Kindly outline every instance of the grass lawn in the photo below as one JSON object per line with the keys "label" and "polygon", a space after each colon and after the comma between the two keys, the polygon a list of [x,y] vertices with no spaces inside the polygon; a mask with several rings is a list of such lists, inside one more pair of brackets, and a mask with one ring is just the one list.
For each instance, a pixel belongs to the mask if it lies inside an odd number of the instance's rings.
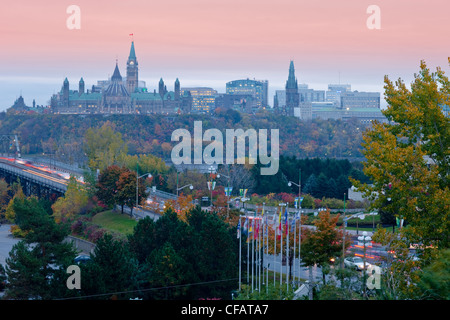
{"label": "grass lawn", "polygon": [[129,216],[125,214],[121,214],[120,212],[116,212],[112,210],[102,212],[98,213],[92,218],[92,222],[99,225],[104,228],[108,230],[115,231],[126,235],[132,233],[134,227],[137,223],[137,221]]}

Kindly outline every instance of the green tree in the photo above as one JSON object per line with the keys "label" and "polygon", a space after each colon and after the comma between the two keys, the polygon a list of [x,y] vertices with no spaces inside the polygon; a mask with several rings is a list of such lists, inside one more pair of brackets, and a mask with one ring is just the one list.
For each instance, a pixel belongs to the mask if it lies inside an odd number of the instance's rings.
{"label": "green tree", "polygon": [[66,288],[66,268],[73,263],[75,251],[71,243],[63,243],[64,238],[68,235],[68,230],[64,226],[56,224],[53,219],[40,204],[36,198],[15,198],[14,203],[14,210],[16,214],[16,223],[26,234],[25,239],[14,245],[6,262],[6,272],[9,280],[6,296],[13,299],[46,299],[59,298],[74,295]]}
{"label": "green tree", "polygon": [[450,300],[450,249],[446,249],[441,251],[438,257],[428,266],[420,274],[420,279],[418,285],[422,292],[422,299],[445,300]]}
{"label": "green tree", "polygon": [[163,246],[153,251],[149,257],[148,261],[150,270],[149,275],[149,283],[152,288],[164,288],[161,290],[157,290],[152,294],[152,298],[169,300],[167,299],[176,299],[186,295],[188,288],[189,287],[179,286],[190,282],[185,279],[186,270],[189,270],[187,263],[181,255],[175,250],[170,242],[165,242]]}
{"label": "green tree", "polygon": [[87,263],[80,265],[82,280],[81,296],[94,296],[100,299],[109,299],[114,296],[125,299],[130,297],[134,294],[121,293],[123,292],[136,290],[138,287],[138,281],[136,276],[140,274],[137,261],[131,254],[126,242],[120,240],[116,240],[109,234],[107,233],[96,242],[96,246],[90,260]]}

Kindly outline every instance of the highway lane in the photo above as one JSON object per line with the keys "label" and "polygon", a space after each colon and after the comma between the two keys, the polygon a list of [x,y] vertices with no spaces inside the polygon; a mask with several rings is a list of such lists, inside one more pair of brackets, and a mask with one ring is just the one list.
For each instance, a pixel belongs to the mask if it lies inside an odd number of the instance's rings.
{"label": "highway lane", "polygon": [[[68,184],[68,179],[65,178],[58,175],[56,172],[44,167],[39,167],[31,164],[27,164],[24,160],[23,163],[14,162],[14,159],[0,158],[0,162],[7,165],[8,167],[33,175],[33,176],[42,178],[47,180],[53,182],[67,186]],[[27,176],[26,173],[22,175]]]}

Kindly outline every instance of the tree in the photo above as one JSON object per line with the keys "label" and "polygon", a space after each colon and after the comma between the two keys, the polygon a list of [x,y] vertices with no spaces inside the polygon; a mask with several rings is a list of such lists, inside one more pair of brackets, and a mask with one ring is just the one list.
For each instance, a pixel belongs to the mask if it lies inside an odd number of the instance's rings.
{"label": "tree", "polygon": [[57,200],[52,206],[54,216],[57,223],[59,223],[63,220],[72,218],[78,214],[82,214],[86,213],[86,209],[89,199],[88,194],[83,185],[79,184],[77,180],[73,177],[71,177],[67,186],[67,189],[64,195]]}
{"label": "tree", "polygon": [[[236,253],[238,244],[235,234],[235,229],[224,222],[214,213],[203,212],[198,206],[187,213],[186,221],[181,220],[173,210],[168,208],[162,217],[155,222],[147,218],[140,220],[136,226],[132,235],[127,238],[130,245],[130,251],[134,254],[141,265],[145,265],[148,272],[148,288],[172,285],[180,285],[188,283],[214,282],[215,281],[236,278],[237,266],[237,260]],[[194,299],[212,297],[229,298],[229,292],[235,287],[236,282],[228,282],[190,286],[183,289],[158,293],[149,293],[148,297],[155,298],[173,297]]]}
{"label": "tree", "polygon": [[[185,279],[186,270],[189,270],[187,263],[181,255],[175,250],[170,242],[165,242],[162,247],[158,248],[152,252],[148,260],[150,272],[149,273],[149,282],[151,287],[156,288],[166,288],[164,289],[155,291],[152,295],[153,298],[162,298],[166,300],[169,299],[176,299],[185,296],[188,290],[188,286],[184,287],[179,285],[188,283],[187,279]],[[181,286],[180,287],[170,288],[174,286]]]}
{"label": "tree", "polygon": [[[123,214],[124,206],[128,206],[130,209],[130,216],[132,216],[133,208],[135,206],[141,201],[146,198],[147,195],[145,182],[142,179],[138,181],[137,177],[136,172],[130,170],[126,168],[122,168],[122,171],[117,182],[116,183],[117,187],[116,200],[115,198],[117,204],[121,205]],[[136,186],[138,182],[138,189]],[[135,203],[137,199],[138,203]],[[136,196],[138,197],[136,200]],[[138,192],[138,194],[135,193]]]}
{"label": "tree", "polygon": [[420,275],[420,279],[418,285],[422,292],[422,299],[450,300],[450,249],[446,249],[441,251],[439,255],[430,265],[426,267]]}
{"label": "tree", "polygon": [[123,140],[120,132],[115,132],[115,125],[107,120],[100,128],[88,129],[84,137],[84,148],[88,158],[89,167],[94,171],[98,169],[101,171],[109,166],[121,163],[128,150],[127,146]]}
{"label": "tree", "polygon": [[136,190],[136,182],[137,184],[136,172],[124,167],[121,168],[115,165],[106,168],[99,176],[97,184],[97,192],[96,194],[99,200],[106,205],[111,207],[117,204],[122,207],[122,214],[124,211],[124,206],[128,206],[131,210],[131,215],[133,207],[136,205],[136,191],[138,191],[138,202],[147,197],[146,188],[146,184],[144,180],[140,179],[138,182],[138,190]]}
{"label": "tree", "polygon": [[[12,184],[11,188],[14,194],[14,195],[9,201],[7,207],[6,205],[5,213],[5,217],[9,222],[14,223],[15,223],[16,213],[15,214],[14,203],[15,199],[25,199],[25,195],[19,182]],[[26,233],[22,230],[20,228],[17,224],[15,224],[11,226],[11,233],[15,236],[20,237],[24,237]]]}
{"label": "tree", "polygon": [[420,65],[420,69],[409,89],[401,79],[393,83],[386,75],[384,87],[388,108],[382,111],[389,123],[376,123],[364,133],[363,153],[367,160],[364,164],[364,172],[373,182],[371,186],[352,179],[353,184],[369,199],[373,200],[372,209],[384,206],[384,210],[404,219],[408,224],[408,238],[413,242],[428,245],[436,245],[441,248],[448,248],[450,244],[450,182],[450,118],[444,115],[443,108],[449,106],[450,82],[441,69],[437,68],[436,72],[430,72],[423,60]]}
{"label": "tree", "polygon": [[103,202],[106,206],[112,206],[116,203],[116,199],[118,191],[117,182],[122,172],[121,168],[115,165],[113,165],[108,167],[99,174],[97,185],[97,194],[99,201]]}
{"label": "tree", "polygon": [[125,298],[130,297],[130,294],[120,294],[123,292],[137,289],[139,280],[139,270],[137,261],[132,255],[125,241],[115,240],[110,234],[106,233],[96,242],[96,246],[90,260],[86,263],[80,266],[83,282],[81,295],[99,295],[100,299],[110,298],[114,295]]}
{"label": "tree", "polygon": [[68,229],[61,225],[57,225],[52,218],[35,198],[15,198],[14,203],[14,210],[16,214],[16,222],[26,234],[25,239],[14,245],[6,262],[6,272],[9,280],[6,296],[13,299],[46,299],[59,298],[73,295],[66,287],[66,268],[73,263],[75,251],[71,243],[62,242],[68,233]]}
{"label": "tree", "polygon": [[[323,268],[323,281],[325,285],[325,270],[327,269],[330,263],[330,259],[341,256],[343,247],[343,230],[335,228],[340,215],[338,215],[331,217],[329,210],[319,212],[319,219],[314,221],[315,228],[314,230],[308,229],[305,230],[304,235],[305,239],[301,243],[302,260],[304,265],[311,267],[316,264]],[[350,242],[347,240],[345,247],[349,246]]]}
{"label": "tree", "polygon": [[418,261],[415,261],[409,254],[409,243],[404,229],[400,229],[398,233],[389,232],[385,229],[379,228],[372,236],[373,241],[386,247],[389,254],[383,258],[384,262],[384,271],[382,274],[382,282],[379,296],[386,300],[416,299],[420,297],[417,284],[420,271]]}
{"label": "tree", "polygon": [[4,214],[4,213],[6,210],[7,203],[8,203],[10,199],[10,195],[9,193],[11,189],[10,187],[3,178],[1,179],[0,180],[0,216],[1,218]]}

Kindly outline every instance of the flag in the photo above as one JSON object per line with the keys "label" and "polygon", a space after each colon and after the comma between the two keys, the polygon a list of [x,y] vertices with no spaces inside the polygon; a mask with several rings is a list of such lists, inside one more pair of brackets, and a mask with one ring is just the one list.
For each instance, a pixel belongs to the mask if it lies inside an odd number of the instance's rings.
{"label": "flag", "polygon": [[277,232],[277,236],[280,237],[281,235],[281,218],[282,210],[280,210],[280,211],[277,223],[278,223]]}
{"label": "flag", "polygon": [[288,212],[286,207],[285,210],[285,233],[287,236],[289,226],[288,225]]}
{"label": "flag", "polygon": [[243,232],[246,233],[248,232],[248,218],[247,216],[243,226]]}
{"label": "flag", "polygon": [[241,223],[240,218],[237,226],[237,237],[239,240],[240,236],[241,228]]}

